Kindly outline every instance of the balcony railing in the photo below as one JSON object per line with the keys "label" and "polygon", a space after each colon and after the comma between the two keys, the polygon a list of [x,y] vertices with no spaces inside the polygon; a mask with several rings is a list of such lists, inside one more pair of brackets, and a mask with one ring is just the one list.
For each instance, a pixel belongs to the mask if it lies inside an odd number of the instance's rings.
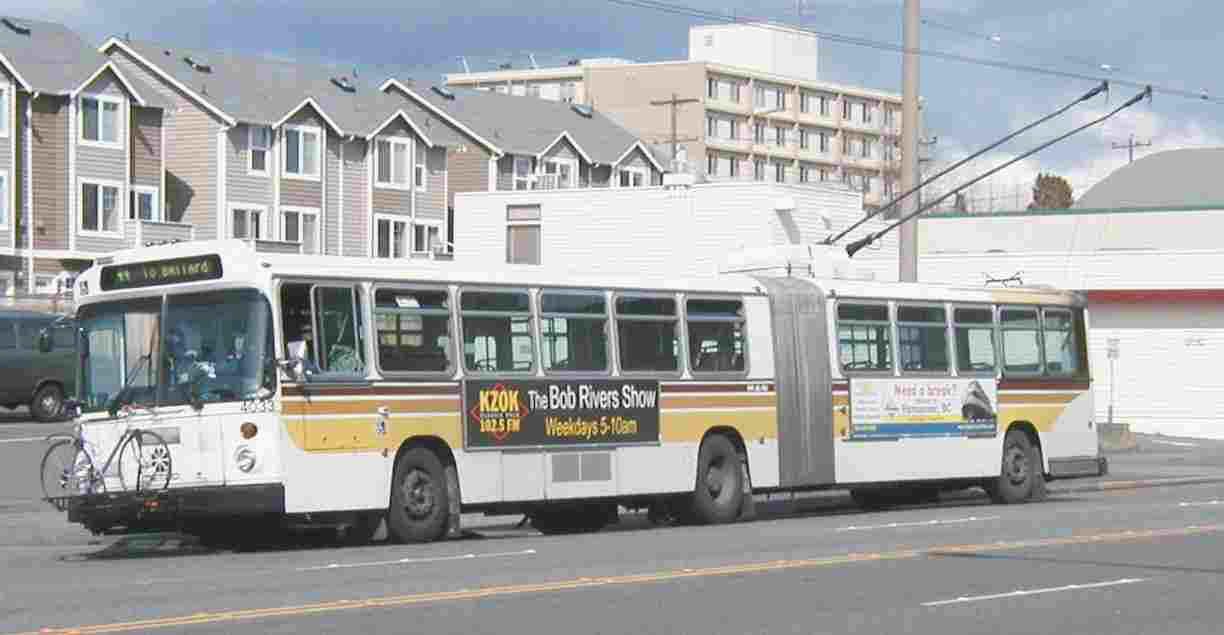
{"label": "balcony railing", "polygon": [[195,239],[194,225],[189,224],[137,219],[124,221],[124,243],[129,248],[140,247],[152,243],[183,242]]}

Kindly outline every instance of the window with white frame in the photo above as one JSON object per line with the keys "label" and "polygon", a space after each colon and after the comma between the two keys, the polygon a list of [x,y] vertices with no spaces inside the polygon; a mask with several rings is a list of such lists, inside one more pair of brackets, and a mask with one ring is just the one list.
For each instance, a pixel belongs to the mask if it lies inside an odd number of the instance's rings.
{"label": "window with white frame", "polygon": [[852,102],[843,98],[842,105],[843,103],[843,119],[848,120],[852,120]]}
{"label": "window with white frame", "polygon": [[507,264],[541,264],[542,240],[541,232],[542,218],[540,205],[509,205],[507,209]]}
{"label": "window with white frame", "polygon": [[754,161],[754,180],[761,181],[765,180],[765,161],[762,159],[758,159]]}
{"label": "window with white frame", "polygon": [[618,174],[619,187],[642,187],[647,184],[647,174],[645,169],[637,166],[626,166],[619,168]]}
{"label": "window with white frame", "polygon": [[707,78],[707,97],[711,99],[717,99],[719,96],[719,83],[717,79],[713,78]]}
{"label": "window with white frame", "polygon": [[862,123],[867,124],[872,123],[872,108],[869,103],[864,102],[860,104],[861,108],[861,119]]}
{"label": "window with white frame", "polygon": [[739,166],[740,164],[740,160],[734,156],[732,156],[727,158],[729,175],[733,178],[738,177],[740,173]]}
{"label": "window with white frame", "polygon": [[530,189],[531,173],[531,161],[529,157],[515,156],[513,159],[513,190],[526,190]]}
{"label": "window with white frame", "polygon": [[786,89],[780,87],[775,89],[774,94],[774,107],[779,110],[782,110],[786,108]]}
{"label": "window with white frame", "polygon": [[320,227],[318,210],[312,209],[281,207],[281,239],[285,242],[300,244],[301,254],[320,254]]}
{"label": "window with white frame", "polygon": [[50,275],[35,275],[35,294],[40,295],[55,295],[58,291],[58,286],[56,280],[56,276]]}
{"label": "window with white frame", "polygon": [[9,204],[10,200],[8,172],[4,171],[0,171],[0,227],[8,227],[9,223]]}
{"label": "window with white frame", "polygon": [[423,148],[418,148],[414,154],[415,165],[414,166],[414,182],[417,190],[423,192],[427,190],[427,151]]}
{"label": "window with white frame", "polygon": [[717,176],[718,172],[718,156],[715,154],[709,154],[707,157],[707,176]]}
{"label": "window with white frame", "polygon": [[729,89],[729,101],[736,103],[739,103],[741,98],[740,93],[740,83],[736,81],[728,81],[727,85]]}
{"label": "window with white frame", "polygon": [[800,91],[800,113],[809,113],[811,108],[810,105],[811,99],[811,95],[805,92]]}
{"label": "window with white frame", "polygon": [[293,126],[285,126],[284,133],[284,169],[286,176],[292,178],[319,179],[322,156],[321,129],[315,127]]}
{"label": "window with white frame", "polygon": [[119,224],[121,213],[120,184],[82,181],[81,186],[81,232],[92,232],[115,233],[120,231]]}
{"label": "window with white frame", "polygon": [[542,161],[542,189],[562,189],[576,187],[576,179],[578,168],[577,162],[571,159],[550,158]]}
{"label": "window with white frame", "polygon": [[826,95],[822,95],[818,97],[819,103],[819,114],[823,116],[829,116],[830,112],[830,98]]}
{"label": "window with white frame", "polygon": [[122,101],[116,98],[97,96],[84,96],[80,98],[81,128],[81,139],[85,142],[118,145],[120,141],[120,108]]}
{"label": "window with white frame", "polygon": [[231,209],[231,227],[232,237],[247,240],[266,240],[272,238],[271,219],[267,212],[264,208],[256,206],[234,205]]}
{"label": "window with white frame", "polygon": [[16,272],[12,271],[0,271],[0,297],[11,297],[15,295],[16,287]]}
{"label": "window with white frame", "polygon": [[869,139],[863,139],[861,142],[861,156],[864,158],[871,158],[873,155],[873,149],[874,143]]}
{"label": "window with white frame", "polygon": [[799,142],[800,148],[805,150],[808,149],[810,144],[809,139],[809,133],[807,129],[800,128],[799,133]]}
{"label": "window with white frame", "polygon": [[739,120],[732,119],[729,123],[729,134],[728,139],[734,140],[738,140],[740,138],[739,133]]}
{"label": "window with white frame", "polygon": [[807,166],[801,165],[799,168],[799,183],[808,183],[810,180],[810,170]]}
{"label": "window with white frame", "polygon": [[754,106],[757,108],[765,108],[767,104],[767,92],[765,86],[761,85],[755,86],[754,97]]}
{"label": "window with white frame", "polygon": [[786,182],[786,167],[784,163],[779,162],[774,164],[775,180],[777,182],[782,183]]}
{"label": "window with white frame", "polygon": [[829,137],[828,133],[822,131],[818,133],[818,150],[821,152],[829,152]]}
{"label": "window with white frame", "polygon": [[128,218],[134,220],[161,221],[159,194],[158,188],[146,186],[132,186],[130,194]]}
{"label": "window with white frame", "polygon": [[384,138],[378,140],[376,144],[376,184],[381,187],[404,189],[410,187],[408,166],[410,161],[412,140],[400,138]]}
{"label": "window with white frame", "polygon": [[0,137],[8,137],[9,133],[9,105],[12,100],[11,97],[12,94],[11,85],[6,83],[0,83]]}
{"label": "window with white frame", "polygon": [[775,145],[783,148],[787,142],[787,128],[783,126],[775,126]]}
{"label": "window with white frame", "polygon": [[765,131],[766,127],[763,122],[756,122],[754,125],[754,142],[758,144],[763,144],[765,141]]}
{"label": "window with white frame", "polygon": [[717,138],[718,136],[719,120],[715,117],[709,116],[707,119],[707,136],[711,138]]}
{"label": "window with white frame", "polygon": [[416,254],[426,254],[431,252],[435,245],[440,245],[440,226],[429,224],[422,224],[418,223],[413,225],[413,244],[412,251]]}
{"label": "window with white frame", "polygon": [[250,173],[266,175],[268,168],[268,155],[272,140],[272,131],[271,127],[254,125],[248,127],[248,169]]}
{"label": "window with white frame", "polygon": [[403,258],[407,256],[410,220],[404,218],[385,216],[379,216],[375,218],[376,230],[376,246],[375,255],[379,258]]}

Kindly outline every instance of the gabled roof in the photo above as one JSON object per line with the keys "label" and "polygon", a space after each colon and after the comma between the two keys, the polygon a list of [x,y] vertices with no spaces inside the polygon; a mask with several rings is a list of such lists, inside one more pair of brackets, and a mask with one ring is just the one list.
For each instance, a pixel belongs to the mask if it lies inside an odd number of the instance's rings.
{"label": "gabled roof", "polygon": [[562,138],[567,138],[590,163],[614,165],[639,139],[597,110],[591,111],[589,118],[577,111],[571,104],[481,90],[451,87],[445,89],[452,97],[442,95],[431,89],[392,79],[383,83],[383,90],[398,90],[431,111],[445,116],[495,153],[540,156]]}
{"label": "gabled roof", "polygon": [[[59,24],[0,15],[0,19],[28,27],[28,33],[20,33],[6,24],[0,24],[0,63],[25,91],[58,95],[75,95],[105,71],[110,61],[69,28]],[[153,89],[136,78],[126,77],[112,68],[130,94],[142,105],[163,108],[168,105]]]}
{"label": "gabled roof", "polygon": [[[313,107],[337,134],[366,137],[380,130],[406,103],[402,97],[384,93],[374,84],[364,82],[349,69],[220,52],[169,47],[149,42],[112,39],[101,47],[105,53],[118,46],[152,67],[155,75],[186,93],[202,107],[232,125],[239,122],[279,126],[308,106]],[[462,143],[462,136],[437,116],[422,118],[409,113],[414,128],[423,131],[433,145],[451,146]],[[338,85],[332,78],[344,78],[350,89]]]}
{"label": "gabled roof", "polygon": [[619,164],[623,161],[635,150],[640,149],[646,158],[655,168],[661,172],[667,172],[663,166],[654,155],[653,153],[645,144],[638,140],[623,152],[621,156],[614,163]]}
{"label": "gabled roof", "polygon": [[1081,209],[1109,209],[1139,207],[1166,207],[1202,204],[1224,204],[1224,179],[1219,178],[1224,165],[1224,148],[1192,148],[1160,152],[1141,158],[1118,169],[1093,186],[1076,201],[1073,207]]}

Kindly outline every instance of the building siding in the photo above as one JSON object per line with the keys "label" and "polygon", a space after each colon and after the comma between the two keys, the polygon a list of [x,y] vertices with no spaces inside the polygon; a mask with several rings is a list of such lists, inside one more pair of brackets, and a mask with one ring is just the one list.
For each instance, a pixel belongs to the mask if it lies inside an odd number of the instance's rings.
{"label": "building siding", "polygon": [[400,215],[407,216],[411,215],[412,191],[408,190],[396,190],[376,187],[373,191],[373,209],[375,213]]}
{"label": "building siding", "polygon": [[418,219],[445,222],[447,205],[446,184],[446,152],[444,148],[438,147],[427,150],[426,161],[426,192],[416,192],[417,200],[415,214]]}
{"label": "building siding", "polygon": [[323,252],[328,255],[339,255],[339,235],[340,219],[346,211],[341,209],[339,201],[339,187],[341,171],[339,153],[343,140],[339,137],[329,133],[325,158],[325,181],[327,185],[325,192],[326,200],[323,212]]}
{"label": "building siding", "polygon": [[483,192],[489,190],[489,169],[488,164],[491,154],[481,146],[474,144],[466,144],[456,148],[448,148],[447,153],[448,187],[448,204],[453,206],[455,192]]}
{"label": "building siding", "polygon": [[367,254],[368,240],[368,193],[367,170],[365,159],[367,144],[362,141],[346,142],[344,153],[344,194],[346,211],[343,217],[344,226],[343,239],[344,245],[343,256],[363,256]]}
{"label": "building siding", "polygon": [[[622,69],[611,67],[586,67],[586,103],[592,104],[605,115],[629,131],[641,137],[657,136],[669,117],[668,107],[651,105],[651,100],[667,100],[676,95],[683,97],[703,97],[706,93],[706,64],[701,61],[681,64],[653,65],[635,65]],[[681,138],[705,139],[705,113],[702,104],[689,104],[678,108],[676,134]],[[681,147],[686,148],[689,165],[698,164],[704,169],[705,141],[681,142]],[[742,91],[750,100],[752,95]]]}
{"label": "building siding", "polygon": [[223,124],[199,106],[184,93],[166,83],[142,64],[117,48],[112,48],[111,57],[124,73],[139,78],[159,92],[174,105],[173,113],[167,122],[165,132],[167,139],[164,166],[166,177],[166,220],[173,222],[189,223],[194,226],[197,240],[217,238],[217,135]]}
{"label": "building siding", "polygon": [[41,96],[33,101],[31,119],[31,172],[35,194],[32,218],[33,241],[35,249],[68,249],[68,119],[69,103],[66,98],[51,96]]}
{"label": "building siding", "polygon": [[116,237],[104,236],[99,236],[78,234],[76,241],[76,251],[94,253],[107,253],[122,249],[126,246],[125,240],[122,234],[124,227],[124,222],[121,220],[119,224],[119,233]]}
{"label": "building siding", "polygon": [[132,126],[131,156],[132,164],[132,183],[160,188],[162,164],[161,160],[162,134],[162,120],[163,112],[159,109],[155,109],[133,106],[132,117],[133,121]]}
{"label": "building siding", "polygon": [[125,151],[121,148],[107,148],[88,146],[78,143],[76,147],[76,175],[78,179],[98,179],[122,183],[126,180]]}
{"label": "building siding", "polygon": [[[19,216],[25,218],[25,149],[27,142],[25,128],[25,108],[29,98],[26,93],[16,91],[14,86],[14,95],[10,95],[14,110],[14,118],[10,119],[12,139],[7,143],[0,144],[4,146],[3,150],[9,158],[0,165],[8,174],[9,197],[8,201],[7,228],[0,229],[0,248],[13,247],[17,232],[17,221]],[[0,271],[6,270],[0,266]]]}
{"label": "building siding", "polygon": [[[249,126],[244,124],[234,127],[227,132],[226,153],[226,194],[228,201],[236,201],[249,204],[256,204],[271,207],[273,199],[272,170],[265,176],[249,174]],[[269,150],[267,161],[271,162],[274,158],[273,150]]]}
{"label": "building siding", "polygon": [[[292,178],[284,174],[284,160],[278,157],[278,165],[282,174],[279,204],[315,208],[322,208],[322,181],[315,181]],[[319,128],[326,135],[330,135],[327,125],[321,116],[311,107],[307,106],[290,118],[287,123],[291,125],[313,126]],[[285,155],[284,149],[285,141],[282,133],[279,145],[281,158]]]}

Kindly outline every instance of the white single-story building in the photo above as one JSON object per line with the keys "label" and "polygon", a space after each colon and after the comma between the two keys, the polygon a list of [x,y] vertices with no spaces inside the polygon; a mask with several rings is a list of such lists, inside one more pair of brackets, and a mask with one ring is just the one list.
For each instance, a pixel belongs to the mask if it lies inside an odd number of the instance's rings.
{"label": "white single-story building", "polygon": [[1161,152],[1127,165],[1090,189],[1071,210],[935,216],[921,220],[919,231],[919,281],[979,285],[1014,277],[1025,284],[1045,284],[1084,292],[1090,313],[1090,360],[1096,391],[1097,421],[1106,422],[1112,402],[1114,422],[1129,424],[1134,431],[1224,439],[1224,375],[1219,365],[1224,358],[1224,182],[1217,175],[1224,166],[1224,149]]}
{"label": "white single-story building", "polygon": [[[733,268],[734,254],[743,250],[817,243],[864,216],[862,195],[837,185],[793,185],[763,182],[714,182],[670,187],[474,192],[455,195],[456,241],[454,256],[456,266],[486,267],[497,262],[538,264],[585,273],[652,271],[678,275],[708,275]],[[897,238],[894,232],[861,252],[854,258],[859,274],[879,280],[898,280]],[[843,246],[870,231],[879,231],[885,224],[872,220],[839,242]]]}

